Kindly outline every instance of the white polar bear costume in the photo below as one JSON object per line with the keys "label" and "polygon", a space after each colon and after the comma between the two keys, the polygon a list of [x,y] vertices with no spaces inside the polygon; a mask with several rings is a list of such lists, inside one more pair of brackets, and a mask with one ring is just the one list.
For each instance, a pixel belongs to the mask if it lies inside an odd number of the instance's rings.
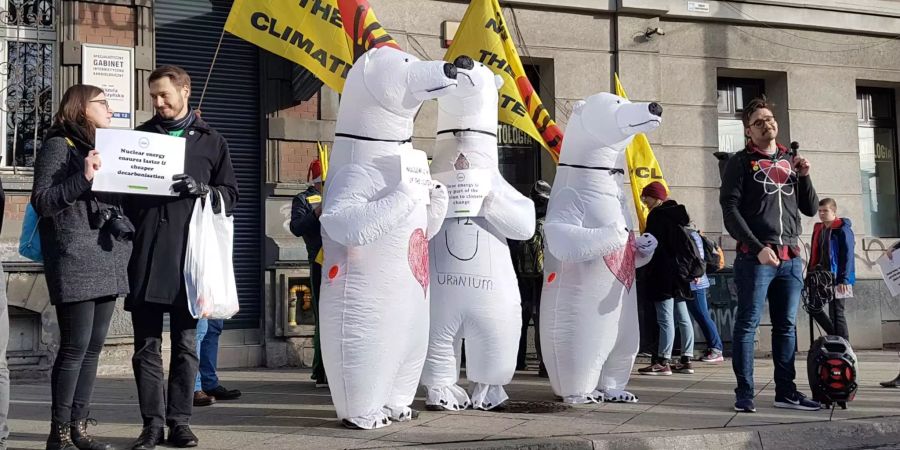
{"label": "white polar bear costume", "polygon": [[[514,376],[521,324],[520,298],[517,281],[506,239],[524,240],[532,237],[535,227],[535,210],[533,202],[507,183],[499,173],[497,143],[498,89],[504,81],[482,64],[476,62],[472,70],[459,70],[459,87],[452,93],[439,99],[437,140],[431,170],[433,175],[458,169],[484,170],[490,178],[490,192],[485,198],[479,217],[446,218],[437,236],[430,241],[431,269],[431,327],[428,354],[421,381],[426,389],[426,405],[433,410],[458,410],[467,408],[470,400],[466,392],[456,384],[459,378],[460,347],[464,338],[468,378],[471,384],[471,403],[474,408],[489,410],[502,404],[508,397],[503,388]],[[456,66],[472,67],[472,61],[460,63],[458,58]]]}
{"label": "white polar bear costume", "polygon": [[414,200],[413,187],[401,180],[400,154],[412,150],[413,119],[422,102],[450,92],[456,87],[456,68],[444,62],[422,62],[413,56],[390,47],[371,49],[358,60],[348,74],[339,109],[322,216],[324,258],[320,317],[323,358],[332,398],[338,416],[347,427],[373,429],[412,418],[411,404],[417,389],[427,349],[429,320],[428,293],[429,286],[427,240],[438,231],[445,215],[447,203],[446,191],[441,185],[431,189],[430,205]]}
{"label": "white polar bear costume", "polygon": [[554,392],[567,403],[584,403],[601,401],[636,402],[638,398],[625,390],[639,345],[638,317],[634,281],[636,268],[648,263],[656,246],[656,239],[646,234],[634,241],[628,227],[623,188],[625,165],[624,151],[636,133],[649,131],[659,127],[662,110],[658,104],[634,103],[609,93],[599,93],[576,104],[568,122],[556,176],[552,189],[544,229],[546,245],[540,319],[542,354]]}

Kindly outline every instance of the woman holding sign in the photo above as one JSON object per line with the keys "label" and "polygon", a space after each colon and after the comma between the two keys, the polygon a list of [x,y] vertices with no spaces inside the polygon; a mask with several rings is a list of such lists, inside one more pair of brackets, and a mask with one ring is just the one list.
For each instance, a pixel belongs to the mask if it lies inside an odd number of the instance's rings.
{"label": "woman holding sign", "polygon": [[96,423],[89,416],[90,401],[97,370],[99,356],[104,344],[117,297],[129,293],[127,268],[132,246],[130,242],[134,229],[122,213],[121,196],[114,194],[95,193],[91,191],[94,175],[101,167],[100,155],[94,148],[95,129],[109,127],[112,115],[104,93],[98,86],[76,85],[68,89],[63,96],[53,123],[35,160],[32,205],[40,217],[38,225],[46,278],[51,302],[55,306],[60,332],[60,347],[52,369],[51,386],[52,425],[46,449],[108,449],[110,445],[96,441],[85,432],[88,422]]}

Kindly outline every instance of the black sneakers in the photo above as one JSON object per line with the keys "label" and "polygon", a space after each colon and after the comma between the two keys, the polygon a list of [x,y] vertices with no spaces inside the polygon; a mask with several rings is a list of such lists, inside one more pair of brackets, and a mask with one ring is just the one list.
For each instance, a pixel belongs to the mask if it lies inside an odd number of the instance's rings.
{"label": "black sneakers", "polygon": [[209,391],[204,391],[207,395],[215,398],[215,400],[231,400],[239,398],[242,394],[240,390],[231,390],[227,389],[220,385],[214,389]]}

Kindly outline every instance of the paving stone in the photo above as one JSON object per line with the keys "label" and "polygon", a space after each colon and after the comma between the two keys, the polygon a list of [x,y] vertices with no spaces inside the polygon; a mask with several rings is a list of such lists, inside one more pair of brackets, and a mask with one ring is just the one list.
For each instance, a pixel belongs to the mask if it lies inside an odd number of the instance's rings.
{"label": "paving stone", "polygon": [[[817,443],[829,436],[841,437],[853,430],[872,448],[900,441],[887,422],[900,423],[900,392],[879,388],[876,382],[896,376],[897,361],[895,352],[861,352],[860,389],[847,410],[807,412],[773,408],[774,391],[771,360],[756,360],[757,414],[733,413],[734,379],[730,364],[716,365],[697,364],[696,374],[667,377],[633,377],[629,387],[642,400],[636,404],[578,404],[563,412],[536,414],[484,411],[440,412],[425,411],[421,389],[413,407],[423,410],[419,419],[374,430],[348,430],[339,424],[327,389],[316,389],[309,380],[309,370],[240,369],[219,371],[225,385],[244,391],[243,398],[193,410],[192,425],[201,442],[201,447],[218,449],[389,448],[409,446],[464,449],[480,447],[502,449],[524,446],[531,448],[687,448],[726,447],[757,448],[765,432],[767,446],[775,442]],[[95,388],[92,414],[100,423],[90,431],[119,447],[126,447],[141,431],[135,384],[130,376],[99,377]],[[43,448],[49,426],[50,400],[48,383],[15,380],[12,387],[10,448]],[[519,372],[507,389],[513,401],[556,401],[547,379],[536,378],[534,371]],[[798,388],[807,393],[804,357],[797,356]],[[817,432],[808,442],[790,441],[792,434],[783,430],[799,430],[796,436]]]}

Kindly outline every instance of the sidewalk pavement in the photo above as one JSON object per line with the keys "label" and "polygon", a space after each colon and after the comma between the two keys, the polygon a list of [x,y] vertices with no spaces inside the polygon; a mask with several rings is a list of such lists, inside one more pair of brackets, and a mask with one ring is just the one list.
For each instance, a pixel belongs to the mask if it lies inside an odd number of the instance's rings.
{"label": "sidewalk pavement", "polygon": [[[757,414],[733,412],[734,377],[729,359],[723,364],[696,364],[696,374],[656,377],[633,375],[630,387],[640,398],[639,404],[607,404],[568,406],[555,402],[548,380],[536,377],[536,371],[520,371],[507,389],[512,402],[510,409],[534,411],[547,405],[558,412],[495,412],[469,411],[450,413],[425,411],[421,396],[413,406],[423,411],[417,420],[370,431],[346,430],[337,422],[327,389],[316,389],[307,370],[250,369],[221,371],[220,376],[226,387],[244,391],[240,399],[194,409],[192,427],[200,439],[201,449],[310,449],[422,447],[431,448],[531,448],[591,449],[610,448],[857,448],[900,449],[900,389],[882,389],[877,382],[894,378],[900,365],[896,352],[861,352],[860,387],[856,398],[846,410],[796,411],[773,408],[774,392],[771,360],[756,360]],[[100,424],[90,431],[124,449],[140,432],[140,419],[134,382],[132,378],[99,378],[95,389],[92,415]],[[10,448],[43,448],[48,431],[50,396],[47,384],[23,384],[17,381],[12,387]],[[797,384],[807,394],[805,355],[797,355]]]}

